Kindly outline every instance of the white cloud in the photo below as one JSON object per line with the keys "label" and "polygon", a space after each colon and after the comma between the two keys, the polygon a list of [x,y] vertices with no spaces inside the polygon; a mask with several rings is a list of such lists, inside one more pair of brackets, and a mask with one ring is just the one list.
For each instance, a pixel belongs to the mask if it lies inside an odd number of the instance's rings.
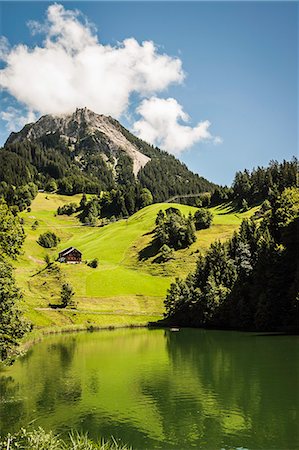
{"label": "white cloud", "polygon": [[7,38],[3,36],[0,36],[0,59],[3,60],[9,52],[9,44]]}
{"label": "white cloud", "polygon": [[32,32],[45,32],[45,39],[42,46],[29,47],[21,44],[10,49],[3,39],[1,56],[6,66],[0,72],[0,87],[6,90],[30,111],[35,111],[42,114],[61,114],[74,111],[78,107],[87,107],[93,111],[118,118],[126,111],[129,104],[130,96],[134,92],[142,96],[152,95],[164,90],[172,83],[181,83],[184,78],[181,60],[159,52],[153,42],[149,41],[139,43],[133,38],[127,39],[115,46],[104,45],[99,42],[94,27],[83,18],[78,11],[65,10],[62,5],[54,4],[47,8],[47,19],[45,23],[30,22],[29,26]]}
{"label": "white cloud", "polygon": [[23,114],[20,110],[13,107],[8,107],[6,111],[4,111],[0,112],[0,117],[3,121],[7,122],[7,127],[8,131],[12,132],[13,131],[19,131],[24,125],[28,123],[34,122],[38,119],[37,118],[36,114],[32,111],[28,111],[27,113]]}
{"label": "white cloud", "polygon": [[183,110],[182,106],[173,98],[164,99],[153,97],[148,99],[143,100],[137,111],[141,117],[133,126],[133,130],[136,135],[149,142],[160,147],[165,150],[176,155],[191,147],[196,143],[204,141],[209,141],[216,144],[222,142],[221,138],[212,136],[209,130],[211,124],[208,120],[200,122],[193,128],[180,122],[188,122],[189,116]]}
{"label": "white cloud", "polygon": [[132,37],[114,46],[104,45],[99,41],[95,27],[77,10],[66,10],[62,5],[54,4],[47,8],[47,17],[44,23],[33,21],[27,23],[32,34],[43,33],[45,37],[42,45],[31,48],[22,44],[11,48],[6,38],[0,38],[0,58],[4,63],[4,68],[0,72],[0,88],[5,90],[18,101],[21,106],[19,111],[12,107],[0,113],[0,118],[7,122],[9,131],[16,131],[26,123],[35,120],[39,114],[58,114],[71,113],[77,108],[86,107],[98,113],[112,116],[119,119],[122,115],[130,118],[134,113],[130,103],[131,94],[135,93],[143,100],[136,111],[142,117],[133,125],[134,132],[144,139],[174,154],[178,154],[197,142],[208,141],[219,143],[221,139],[211,135],[209,131],[210,123],[206,120],[191,128],[185,123],[190,119],[179,103],[174,98],[164,99],[155,96],[166,89],[173,83],[182,83],[185,76],[180,59],[161,53],[152,41],[138,42]]}

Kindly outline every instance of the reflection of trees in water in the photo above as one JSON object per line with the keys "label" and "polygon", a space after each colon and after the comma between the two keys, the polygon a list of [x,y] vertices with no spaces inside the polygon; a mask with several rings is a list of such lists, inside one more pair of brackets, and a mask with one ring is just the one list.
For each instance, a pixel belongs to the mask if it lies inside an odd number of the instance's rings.
{"label": "reflection of trees in water", "polygon": [[99,379],[97,373],[92,373],[88,379],[88,389],[91,394],[95,394],[94,395],[98,393],[100,386]]}
{"label": "reflection of trees in water", "polygon": [[24,404],[23,399],[18,397],[19,391],[19,385],[15,383],[14,377],[9,376],[0,376],[0,431],[6,429],[13,424],[17,422],[22,418],[24,411]]}
{"label": "reflection of trees in water", "polygon": [[[197,330],[183,330],[178,333],[165,332],[167,347],[172,363],[175,379],[186,370],[198,380],[198,384],[204,391],[200,399],[202,409],[210,419],[220,424],[223,432],[229,434],[230,445],[240,445],[240,436],[244,436],[246,444],[250,447],[256,447],[293,448],[298,447],[297,421],[295,412],[298,408],[298,361],[294,363],[296,356],[296,342],[294,337],[272,336],[259,336],[251,334],[241,333]],[[204,406],[206,398],[214,398],[215,416],[211,415],[211,411]],[[195,386],[191,385],[190,390],[190,396]]]}
{"label": "reflection of trees in water", "polygon": [[49,345],[47,349],[49,354],[48,363],[44,373],[43,386],[42,388],[36,397],[36,407],[37,411],[54,411],[59,403],[70,404],[76,402],[81,398],[82,389],[81,388],[80,378],[72,373],[72,364],[77,344],[76,339],[72,338],[67,340],[66,342],[60,342]]}
{"label": "reflection of trees in water", "polygon": [[[200,400],[190,395],[189,397],[183,398],[176,394],[175,384],[169,379],[169,375],[165,374],[165,376],[154,381],[150,380],[144,380],[141,384],[143,395],[151,399],[151,403],[154,403],[155,407],[159,414],[164,437],[163,444],[163,448],[181,446],[181,448],[189,448],[192,442],[196,442],[201,441],[204,434],[204,422],[205,418],[202,412],[202,406]],[[211,448],[213,448],[212,441]]]}
{"label": "reflection of trees in water", "polygon": [[[42,344],[32,348],[30,355],[18,360],[13,368],[15,378],[0,377],[0,429],[6,432],[10,431],[14,431],[27,424],[33,420],[38,419],[39,423],[52,412],[59,408],[66,408],[81,399],[81,381],[79,376],[74,372],[73,364],[77,343],[76,338],[71,338],[68,336],[53,344],[45,341]],[[7,402],[1,402],[2,397]],[[19,401],[18,396],[22,396]]]}
{"label": "reflection of trees in water", "polygon": [[29,348],[22,356],[22,358],[20,358],[19,357],[18,362],[22,365],[28,364],[27,363],[30,359],[32,355],[34,350],[33,351],[33,347]]}
{"label": "reflection of trees in water", "polygon": [[59,354],[60,358],[60,362],[62,369],[66,369],[70,367],[73,361],[77,344],[76,338],[72,337],[67,340],[67,342],[60,342],[53,344],[48,347],[50,352],[51,352]]}
{"label": "reflection of trees in water", "polygon": [[163,447],[159,446],[160,442],[152,437],[146,432],[140,429],[139,425],[133,423],[129,418],[127,421],[123,420],[120,421],[115,418],[104,416],[102,421],[97,420],[93,422],[91,428],[90,425],[89,416],[87,416],[85,420],[85,425],[84,430],[90,428],[91,432],[89,434],[95,441],[99,436],[99,429],[100,431],[100,436],[108,440],[113,436],[115,440],[123,444],[127,444],[129,446],[134,443],[133,449],[157,449],[161,448],[166,449],[167,447],[163,442]]}

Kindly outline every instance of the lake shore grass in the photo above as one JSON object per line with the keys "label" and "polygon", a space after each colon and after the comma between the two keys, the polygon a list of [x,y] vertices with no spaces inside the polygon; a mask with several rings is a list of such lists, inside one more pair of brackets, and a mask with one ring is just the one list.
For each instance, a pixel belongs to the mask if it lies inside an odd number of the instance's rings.
{"label": "lake shore grass", "polygon": [[100,439],[96,442],[92,441],[87,434],[80,433],[76,431],[73,431],[69,434],[68,439],[62,439],[59,435],[55,435],[52,431],[46,431],[40,427],[35,430],[27,430],[23,428],[17,433],[8,435],[8,436],[0,438],[0,450],[15,450],[19,449],[42,450],[131,450],[132,448],[125,444],[122,444],[112,437],[108,440]]}

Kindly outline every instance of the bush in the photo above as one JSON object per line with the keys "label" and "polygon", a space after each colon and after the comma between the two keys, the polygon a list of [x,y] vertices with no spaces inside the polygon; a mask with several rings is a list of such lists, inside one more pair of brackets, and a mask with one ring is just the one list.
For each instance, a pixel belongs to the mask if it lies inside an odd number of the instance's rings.
{"label": "bush", "polygon": [[45,248],[52,248],[57,246],[60,241],[60,239],[55,233],[51,232],[47,232],[40,235],[37,241],[39,245],[40,245]]}
{"label": "bush", "polygon": [[94,259],[88,262],[87,265],[92,268],[97,268],[98,266],[98,258],[94,258]]}
{"label": "bush", "polygon": [[49,179],[51,180],[48,180],[45,186],[45,191],[48,192],[53,192],[57,190],[58,189],[56,181],[53,179]]}
{"label": "bush", "polygon": [[212,223],[213,217],[212,213],[207,209],[205,208],[201,208],[195,212],[194,217],[194,221],[196,230],[198,230],[205,229],[210,227]]}
{"label": "bush", "polygon": [[67,204],[60,207],[58,207],[57,212],[58,215],[69,215],[69,216],[73,214],[77,211],[79,207],[76,203],[72,202],[72,203]]}
{"label": "bush", "polygon": [[36,220],[32,225],[32,227],[31,225],[32,230],[36,230],[39,224],[40,223]]}

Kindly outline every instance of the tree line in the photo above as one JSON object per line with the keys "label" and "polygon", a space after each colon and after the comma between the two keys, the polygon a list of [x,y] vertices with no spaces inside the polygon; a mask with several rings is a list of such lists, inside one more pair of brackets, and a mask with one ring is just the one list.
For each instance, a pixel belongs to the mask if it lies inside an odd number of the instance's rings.
{"label": "tree line", "polygon": [[29,329],[29,326],[23,318],[19,306],[22,299],[22,294],[16,285],[12,266],[10,261],[17,258],[20,253],[25,237],[25,233],[18,217],[10,209],[3,199],[0,198],[0,362],[5,361],[12,361],[16,354],[19,341]]}
{"label": "tree line", "polygon": [[247,219],[242,222],[240,229],[229,241],[222,243],[218,241],[212,244],[205,255],[200,254],[195,272],[189,274],[185,280],[177,279],[171,286],[165,300],[166,322],[182,326],[225,328],[252,330],[299,330],[299,274],[298,270],[299,204],[299,188],[291,187],[271,197],[268,207],[264,209],[262,217]]}
{"label": "tree line", "polygon": [[272,160],[267,167],[257,167],[251,171],[247,170],[236,172],[234,180],[231,188],[226,186],[222,187],[216,187],[211,197],[211,202],[213,205],[221,203],[225,201],[234,201],[239,208],[249,206],[255,205],[272,196],[276,196],[280,193],[282,193],[285,188],[295,186],[298,181],[298,159],[295,157],[290,161],[283,160],[282,164],[277,161]]}
{"label": "tree line", "polygon": [[46,191],[70,195],[81,193],[94,194],[116,190],[121,192],[125,202],[124,214],[130,214],[136,210],[139,201],[138,196],[141,190],[145,188],[151,192],[155,202],[164,201],[174,195],[212,191],[214,185],[198,175],[193,173],[182,163],[173,156],[138,139],[122,127],[122,132],[140,151],[151,159],[139,173],[137,179],[133,173],[133,161],[125,152],[116,149],[111,152],[104,140],[96,146],[91,137],[87,137],[75,145],[71,144],[68,140],[62,141],[55,134],[47,135],[34,142],[26,140],[6,144],[4,148],[0,149],[0,193],[10,205],[17,205],[21,211],[26,207],[26,202],[22,202],[22,193],[19,191],[35,184],[35,190],[42,189]]}

